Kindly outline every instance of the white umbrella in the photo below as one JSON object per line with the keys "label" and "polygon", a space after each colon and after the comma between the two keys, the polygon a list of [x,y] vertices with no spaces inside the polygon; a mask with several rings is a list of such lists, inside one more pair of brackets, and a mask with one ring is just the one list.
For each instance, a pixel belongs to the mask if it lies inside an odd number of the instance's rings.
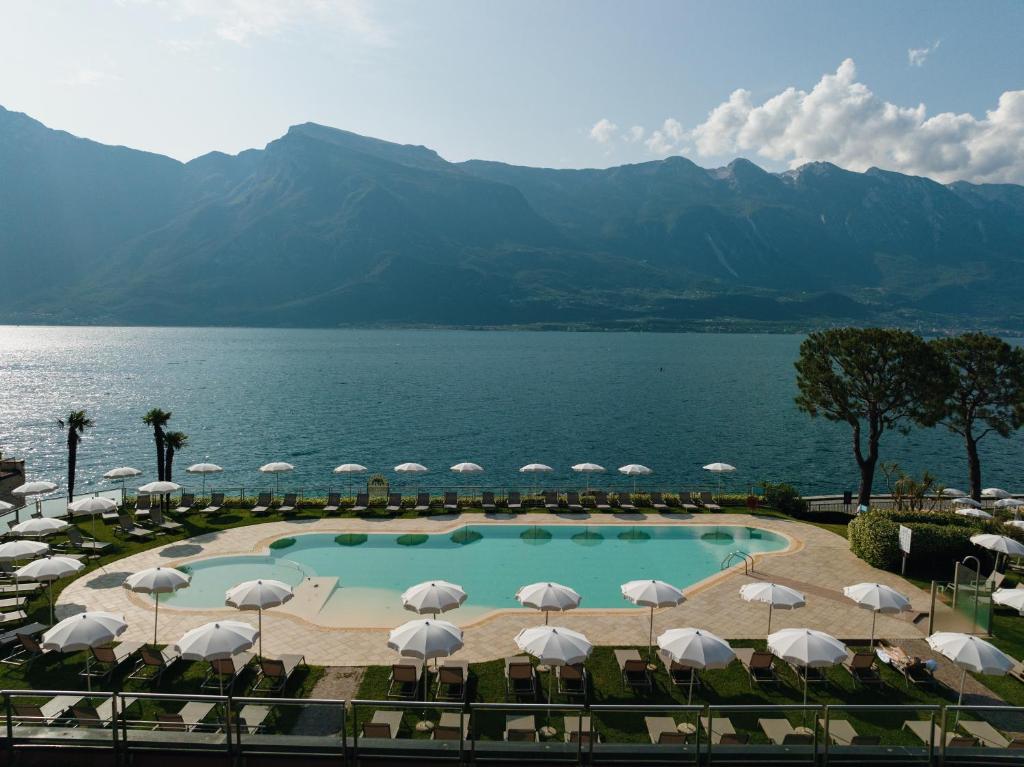
{"label": "white umbrella", "polygon": [[545,615],[545,625],[548,625],[549,611],[565,611],[577,608],[582,598],[576,591],[569,587],[558,583],[548,582],[538,582],[521,587],[514,596],[522,605],[543,611]]}
{"label": "white umbrella", "polygon": [[153,594],[155,602],[153,644],[157,644],[157,631],[159,611],[159,594],[164,593],[170,593],[186,587],[190,584],[191,576],[174,568],[167,568],[158,566],[129,575],[122,584],[124,588],[137,593]]}
{"label": "white umbrella", "polygon": [[625,475],[633,478],[633,490],[636,491],[636,476],[644,476],[652,474],[652,470],[645,466],[638,464],[629,464],[618,468],[618,472]]}
{"label": "white umbrella", "polygon": [[333,471],[333,473],[340,474],[345,474],[349,475],[349,494],[351,497],[352,491],[352,475],[366,473],[369,469],[362,465],[355,463],[347,463],[337,466]]}
{"label": "white umbrella", "polygon": [[1016,498],[1003,498],[998,500],[993,504],[994,508],[1001,508],[1018,509],[1024,506],[1024,501]]}
{"label": "white umbrella", "polygon": [[158,495],[162,498],[181,489],[181,485],[170,481],[153,481],[138,488],[139,493],[151,495]]}
{"label": "white umbrella", "polygon": [[982,504],[970,497],[958,497],[953,499],[952,503],[956,506],[961,507],[969,507],[977,509],[982,508]]}
{"label": "white umbrella", "polygon": [[1012,520],[1005,522],[1005,524],[1020,529],[1024,529],[1024,520]]}
{"label": "white umbrella", "polygon": [[272,608],[283,604],[294,598],[294,592],[291,586],[279,580],[265,579],[258,579],[240,583],[226,592],[225,601],[227,605],[240,610],[258,610],[259,656],[262,660],[262,610]]}
{"label": "white umbrella", "polygon": [[48,517],[34,517],[17,524],[10,528],[11,532],[21,536],[32,537],[41,537],[64,531],[70,525],[64,520]]}
{"label": "white umbrella", "polygon": [[448,657],[463,647],[463,631],[448,621],[429,619],[419,619],[408,622],[389,632],[388,647],[395,650],[402,656],[426,660],[442,657]]}
{"label": "white umbrella", "polygon": [[981,498],[992,499],[1006,499],[1012,495],[1007,491],[997,487],[983,488],[981,494]]}
{"label": "white umbrella", "polygon": [[142,471],[133,467],[125,466],[113,469],[103,474],[103,478],[109,480],[120,480],[122,487],[122,505],[125,501],[125,487],[126,479],[142,475]]}
{"label": "white umbrella", "polygon": [[202,475],[202,496],[205,497],[205,490],[206,474],[219,473],[225,471],[222,467],[216,464],[210,463],[198,463],[190,466],[186,469],[187,473]]}
{"label": "white umbrella", "polygon": [[0,501],[0,513],[9,511],[14,509],[15,507],[14,505],[4,501]]}
{"label": "white umbrella", "polygon": [[114,511],[118,508],[117,502],[110,498],[99,496],[95,496],[70,503],[68,506],[69,511],[76,515],[89,515],[91,518],[91,525],[92,535],[95,540],[95,517],[97,513],[101,514]]}
{"label": "white umbrella", "polygon": [[[963,690],[967,672],[989,675],[1005,675],[1015,664],[1014,660],[990,643],[973,635],[951,632],[939,632],[929,636],[927,640],[930,647],[943,655],[963,670],[958,698],[958,707],[962,702]],[[954,726],[958,724],[959,715],[958,711]]]}
{"label": "white umbrella", "polygon": [[[532,463],[524,466],[519,469],[519,473],[526,473],[535,474],[552,472],[553,468],[545,464],[539,463]],[[536,491],[539,488],[535,488]]]}
{"label": "white umbrella", "polygon": [[480,473],[484,471],[483,467],[475,463],[469,462],[463,462],[452,466],[450,469],[453,472],[462,474],[473,473]]}
{"label": "white umbrella", "polygon": [[992,601],[997,604],[1017,610],[1024,616],[1024,589],[1012,588],[1014,589],[1000,588],[992,593]]}
{"label": "white umbrella", "polygon": [[804,691],[803,704],[807,702],[807,669],[832,667],[847,658],[847,646],[827,633],[805,628],[783,629],[767,636],[768,650],[781,659],[804,669]]}
{"label": "white umbrella", "polygon": [[991,519],[993,515],[981,509],[975,508],[969,506],[956,509],[955,513],[962,516],[983,519]]}
{"label": "white umbrella", "polygon": [[742,586],[739,593],[742,599],[748,602],[758,602],[768,604],[769,608],[767,633],[771,633],[772,609],[795,609],[805,606],[806,602],[803,594],[789,587],[769,582],[757,582]]}
{"label": "white umbrella", "polygon": [[10,562],[37,557],[49,551],[49,545],[40,541],[26,540],[13,540],[0,545],[0,562]]}
{"label": "white umbrella", "polygon": [[970,537],[970,541],[974,544],[987,549],[996,553],[996,559],[995,566],[998,567],[999,561],[999,555],[1019,557],[1024,556],[1024,545],[1010,537],[993,534],[977,534]]}
{"label": "white umbrella", "polygon": [[650,624],[648,662],[651,660],[653,643],[653,613],[655,608],[677,606],[686,600],[681,590],[663,581],[651,579],[628,581],[620,587],[623,597],[632,603],[650,608]]}
{"label": "white umbrella", "polygon": [[[57,489],[57,484],[47,481],[31,481],[14,488],[11,492],[15,495],[18,495],[23,497],[44,495]],[[41,510],[40,501],[37,497],[36,502],[37,510]]]}
{"label": "white umbrella", "polygon": [[[41,642],[42,649],[65,653],[86,650],[110,643],[128,628],[123,615],[98,611],[87,611],[69,617],[61,621],[43,634]],[[86,656],[86,668],[87,688],[91,693],[91,652]]]}
{"label": "white umbrella", "polygon": [[[578,464],[574,465],[570,468],[575,472],[588,474],[593,473],[603,473],[606,469],[599,464],[588,462]],[[589,475],[587,479],[586,490],[588,494],[590,489]]]}
{"label": "white umbrella", "polygon": [[467,593],[458,585],[441,580],[420,583],[405,590],[400,596],[404,609],[421,614],[430,614],[437,615],[457,608],[467,600]]}
{"label": "white umbrella", "polygon": [[48,556],[33,561],[15,571],[13,575],[16,580],[26,580],[46,583],[49,597],[50,611],[50,620],[53,624],[54,617],[52,582],[83,569],[85,565],[78,560],[63,556]]}
{"label": "white umbrella", "polygon": [[[694,628],[669,629],[657,638],[658,647],[668,654],[675,663],[694,669],[721,669],[726,667],[737,657],[728,643],[713,633]],[[691,673],[688,705],[692,700],[694,674]]]}
{"label": "white umbrella", "polygon": [[911,609],[910,600],[903,594],[888,586],[881,584],[864,582],[843,588],[843,594],[864,609],[872,610],[872,622],[870,646],[873,649],[873,644],[877,614],[896,614]]}
{"label": "white umbrella", "polygon": [[[208,623],[186,632],[173,648],[186,660],[221,660],[231,658],[236,654],[251,648],[259,636],[258,630],[246,622],[226,620]],[[223,695],[222,681],[220,691]]]}
{"label": "white umbrella", "polygon": [[[583,634],[566,628],[545,625],[536,627],[523,629],[516,635],[515,641],[520,650],[536,658],[542,663],[551,667],[583,663],[593,650],[593,646]],[[553,667],[549,673],[549,688],[548,701],[551,702],[554,673]]]}
{"label": "white umbrella", "polygon": [[722,491],[722,474],[734,472],[736,471],[736,467],[726,463],[718,462],[714,462],[703,466],[702,468],[707,471],[714,473],[718,476],[718,496],[721,497]]}
{"label": "white umbrella", "polygon": [[939,496],[950,498],[965,497],[969,495],[965,491],[953,488],[945,488],[940,491]]}
{"label": "white umbrella", "polygon": [[413,462],[406,462],[393,467],[395,472],[401,474],[419,474],[426,473],[430,470],[421,464]]}
{"label": "white umbrella", "polygon": [[279,486],[280,474],[294,470],[295,467],[291,464],[286,462],[272,462],[264,465],[259,468],[259,472],[274,474],[276,481],[276,487],[275,492],[279,494]]}

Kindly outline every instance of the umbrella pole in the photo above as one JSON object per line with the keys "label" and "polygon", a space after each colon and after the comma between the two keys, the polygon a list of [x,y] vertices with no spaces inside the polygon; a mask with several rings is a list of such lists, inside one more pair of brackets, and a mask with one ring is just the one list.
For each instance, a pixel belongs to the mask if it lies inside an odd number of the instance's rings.
{"label": "umbrella pole", "polygon": [[545,618],[545,625],[549,625],[549,617],[550,611],[548,610],[544,610]]}
{"label": "umbrella pole", "polygon": [[263,658],[262,647],[262,610],[261,606],[258,610],[258,625],[259,635],[258,658],[259,663],[262,663]]}
{"label": "umbrella pole", "polygon": [[877,611],[872,611],[872,621],[871,636],[869,648],[871,650],[873,650],[873,645],[877,615]]}
{"label": "umbrella pole", "polygon": [[767,634],[770,635],[771,631],[771,625],[773,605],[770,602],[769,604],[768,623]]}
{"label": "umbrella pole", "polygon": [[86,662],[87,691],[91,694],[91,655],[92,653],[90,648],[87,655]]}
{"label": "umbrella pole", "polygon": [[54,611],[52,589],[52,581],[50,581],[47,587],[50,609],[50,620],[51,626],[54,622]]}
{"label": "umbrella pole", "polygon": [[652,659],[653,635],[653,614],[654,608],[653,605],[650,609],[650,624],[649,637],[648,658],[648,663],[650,663]]}
{"label": "umbrella pole", "polygon": [[692,695],[694,683],[694,677],[696,673],[696,669],[691,667],[690,672],[690,679],[688,695],[688,700],[687,705],[692,705]]}
{"label": "umbrella pole", "polygon": [[[806,706],[807,704],[808,676],[808,668],[805,666],[803,669],[804,682],[804,686],[803,705]],[[806,708],[802,713],[802,722],[806,725]]]}
{"label": "umbrella pole", "polygon": [[957,704],[958,708],[954,724],[954,730],[958,725],[960,713],[959,707],[962,703],[963,691],[967,672],[967,668],[964,667],[961,680],[958,697],[958,702]]}
{"label": "umbrella pole", "polygon": [[159,603],[159,595],[158,591],[155,595],[154,631],[153,641],[154,647],[157,643],[157,629],[158,625]]}

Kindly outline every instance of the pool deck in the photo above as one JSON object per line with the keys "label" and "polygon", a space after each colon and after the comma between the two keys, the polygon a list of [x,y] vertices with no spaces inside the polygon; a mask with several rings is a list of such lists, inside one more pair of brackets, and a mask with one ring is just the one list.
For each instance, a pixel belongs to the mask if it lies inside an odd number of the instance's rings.
{"label": "pool deck", "polygon": [[[152,602],[121,587],[126,575],[153,566],[176,566],[211,556],[263,553],[271,541],[286,536],[307,533],[373,532],[382,533],[446,533],[468,523],[478,527],[493,524],[577,525],[585,519],[590,525],[629,526],[640,524],[752,526],[780,533],[792,541],[787,551],[756,555],[756,573],[745,575],[742,565],[715,575],[685,590],[688,600],[679,606],[655,611],[655,635],[667,628],[693,626],[714,632],[729,640],[765,637],[768,608],[744,602],[737,593],[741,585],[756,580],[781,582],[805,592],[808,604],[799,610],[774,612],[771,628],[806,627],[823,630],[843,639],[867,639],[872,616],[842,596],[841,587],[865,581],[889,584],[910,597],[915,612],[898,617],[878,616],[876,636],[894,639],[922,639],[928,623],[914,624],[909,617],[928,610],[929,595],[897,575],[872,568],[851,554],[846,540],[823,529],[793,521],[744,514],[686,515],[647,514],[586,516],[563,514],[533,514],[509,518],[469,514],[405,519],[300,519],[234,528],[167,544],[118,560],[67,585],[57,601],[57,619],[87,609],[123,613],[130,625],[122,640],[152,641],[153,615]],[[361,666],[392,663],[396,654],[386,646],[387,630],[378,628],[330,628],[310,622],[318,600],[300,586],[292,603],[263,613],[264,652],[269,656],[302,651],[309,663],[334,666]],[[629,607],[615,610],[580,610],[551,616],[551,623],[581,631],[597,645],[647,644],[649,610]],[[465,646],[458,656],[471,662],[497,659],[517,652],[513,638],[521,628],[544,623],[541,614],[531,610],[497,611],[465,624]],[[159,642],[175,643],[186,631],[208,621],[221,619],[248,620],[255,624],[256,615],[229,609],[177,609],[165,604],[160,608]],[[456,610],[444,617],[461,624]]]}

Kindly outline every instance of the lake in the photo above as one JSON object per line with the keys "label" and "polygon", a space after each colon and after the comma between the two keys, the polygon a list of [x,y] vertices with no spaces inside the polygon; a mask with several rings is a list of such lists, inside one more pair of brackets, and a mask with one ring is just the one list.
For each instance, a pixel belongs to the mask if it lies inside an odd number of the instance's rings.
{"label": "lake", "polygon": [[[384,473],[403,489],[464,485],[531,488],[539,481],[516,471],[523,463],[542,462],[557,468],[539,482],[556,488],[586,484],[568,467],[587,460],[611,468],[641,462],[655,472],[642,486],[670,489],[716,486],[701,465],[720,460],[739,467],[724,482],[738,492],[766,479],[792,482],[805,493],[837,492],[857,486],[848,427],[811,419],[795,409],[795,362],[801,335],[677,334],[396,330],[0,327],[0,451],[27,459],[29,476],[64,483],[66,442],[55,421],[72,409],[86,409],[96,422],[79,448],[79,489],[110,486],[99,479],[105,470],[128,463],[146,471],[135,485],[155,478],[153,436],[140,417],[153,406],[174,412],[171,428],[188,433],[191,442],[176,460],[175,480],[198,489],[200,482],[183,471],[192,462],[211,461],[226,467],[210,486],[250,492],[273,485],[257,468],[268,461],[289,461],[297,467],[280,485],[318,495],[347,484],[330,470],[342,462],[357,462]],[[906,436],[891,433],[883,440],[883,456],[917,472],[928,467],[950,486],[966,485],[966,462],[960,441],[943,429],[917,430]],[[1017,435],[1007,441],[991,435],[982,444],[984,484],[1015,488],[1022,441]],[[394,476],[390,467],[407,460],[423,463],[432,473],[411,479]],[[485,474],[458,481],[447,468],[463,460],[484,465]],[[604,486],[629,487],[629,479],[610,474],[594,478]]]}

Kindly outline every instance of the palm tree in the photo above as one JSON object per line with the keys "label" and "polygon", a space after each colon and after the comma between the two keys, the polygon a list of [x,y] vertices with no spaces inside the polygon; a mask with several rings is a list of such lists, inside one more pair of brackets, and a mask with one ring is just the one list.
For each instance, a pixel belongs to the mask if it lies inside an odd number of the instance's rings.
{"label": "palm tree", "polygon": [[66,419],[57,419],[58,428],[67,430],[68,468],[67,486],[69,503],[74,500],[74,493],[78,446],[86,429],[94,426],[93,420],[89,418],[84,410],[70,411]]}
{"label": "palm tree", "polygon": [[156,445],[157,459],[157,466],[158,480],[164,481],[165,455],[165,433],[163,428],[170,420],[172,413],[155,408],[147,412],[143,417],[144,423],[152,427],[154,432],[154,440]]}
{"label": "palm tree", "polygon": [[176,452],[184,448],[188,441],[188,435],[182,432],[168,432],[164,434],[165,454],[164,474],[163,479],[167,481],[172,481],[172,472],[173,460]]}

